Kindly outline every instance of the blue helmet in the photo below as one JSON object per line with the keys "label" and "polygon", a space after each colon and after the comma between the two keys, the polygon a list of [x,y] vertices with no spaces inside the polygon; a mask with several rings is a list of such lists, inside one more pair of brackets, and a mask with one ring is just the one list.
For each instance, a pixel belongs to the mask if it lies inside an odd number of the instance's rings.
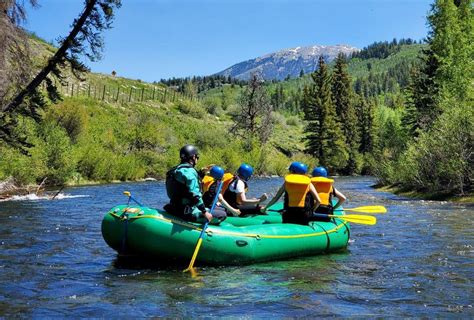
{"label": "blue helmet", "polygon": [[221,180],[222,179],[225,172],[223,168],[219,166],[216,165],[212,167],[210,171],[210,175],[215,179],[217,180]]}
{"label": "blue helmet", "polygon": [[328,176],[328,172],[327,172],[326,168],[319,166],[321,167],[316,167],[312,172],[312,176],[315,177],[326,177]]}
{"label": "blue helmet", "polygon": [[242,163],[240,167],[238,168],[237,172],[246,182],[252,175],[254,170],[253,169],[251,166],[245,163]]}
{"label": "blue helmet", "polygon": [[308,169],[307,165],[304,164],[300,162],[292,162],[289,167],[289,171],[292,173],[299,174],[306,174],[306,173]]}

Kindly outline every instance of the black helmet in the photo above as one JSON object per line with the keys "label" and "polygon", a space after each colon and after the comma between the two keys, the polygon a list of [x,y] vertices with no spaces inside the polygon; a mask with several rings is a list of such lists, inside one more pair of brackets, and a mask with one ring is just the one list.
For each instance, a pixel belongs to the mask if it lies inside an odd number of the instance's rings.
{"label": "black helmet", "polygon": [[187,161],[194,155],[198,156],[197,157],[197,158],[199,157],[199,153],[197,148],[195,146],[191,145],[184,145],[180,150],[180,159],[183,161]]}

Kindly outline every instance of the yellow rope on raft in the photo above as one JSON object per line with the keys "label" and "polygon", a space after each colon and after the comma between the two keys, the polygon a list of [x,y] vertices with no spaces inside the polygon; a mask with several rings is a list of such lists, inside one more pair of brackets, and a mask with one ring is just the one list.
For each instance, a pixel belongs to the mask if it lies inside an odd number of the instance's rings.
{"label": "yellow rope on raft", "polygon": [[[343,221],[334,228],[326,231],[307,234],[293,235],[263,235],[246,233],[242,233],[220,230],[215,230],[208,226],[208,232],[223,235],[231,235],[236,236],[256,238],[265,239],[291,239],[311,237],[319,236],[328,234],[336,232],[347,224],[347,222]],[[162,216],[154,215],[140,215],[133,217],[129,217],[130,220],[135,219],[148,218],[155,219],[167,222],[172,224],[176,224],[196,230],[200,232],[203,229],[188,223],[182,222],[178,220],[167,219]],[[122,219],[120,215],[110,212],[111,215],[117,218]]]}

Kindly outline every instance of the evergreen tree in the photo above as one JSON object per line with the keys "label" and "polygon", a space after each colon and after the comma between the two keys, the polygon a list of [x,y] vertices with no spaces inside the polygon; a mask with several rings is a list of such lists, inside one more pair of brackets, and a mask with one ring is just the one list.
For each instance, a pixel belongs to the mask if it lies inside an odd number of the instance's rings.
{"label": "evergreen tree", "polygon": [[351,175],[356,173],[357,165],[359,142],[359,135],[357,123],[357,117],[354,105],[352,101],[353,97],[351,82],[347,69],[347,65],[346,56],[340,52],[336,59],[333,73],[332,90],[332,94],[334,101],[338,121],[341,125],[345,138],[349,155],[347,166],[344,173]]}
{"label": "evergreen tree", "polygon": [[347,165],[348,155],[344,137],[340,124],[336,119],[336,114],[331,92],[331,77],[329,73],[323,57],[319,57],[318,70],[311,74],[313,82],[310,87],[306,87],[304,91],[303,104],[307,125],[305,130],[306,134],[305,140],[307,147],[306,151],[318,159],[320,164],[334,170],[341,170]]}
{"label": "evergreen tree", "polygon": [[451,0],[436,0],[432,6],[430,15],[428,17],[428,22],[431,29],[428,42],[435,58],[439,63],[436,75],[436,80],[440,88],[442,96],[448,98],[452,97],[459,101],[464,101],[470,96],[469,93],[472,89],[473,65],[474,45],[472,44],[474,37],[472,0],[457,0],[458,6]]}
{"label": "evergreen tree", "polygon": [[364,154],[373,153],[376,149],[376,139],[377,141],[375,118],[375,102],[372,100],[368,101],[360,97],[356,99],[356,107],[360,131],[360,140],[359,151]]}
{"label": "evergreen tree", "polygon": [[414,137],[418,135],[420,130],[425,131],[429,129],[433,123],[441,113],[441,109],[439,103],[439,87],[436,78],[439,64],[437,59],[432,50],[429,48],[423,51],[422,62],[422,67],[414,69],[411,81],[407,91],[408,97],[408,102],[403,117],[403,122],[410,135]]}
{"label": "evergreen tree", "polygon": [[[422,63],[420,68],[414,70],[408,92],[409,102],[403,118],[405,125],[412,136],[417,136],[419,132],[429,130],[434,122],[443,112],[443,101],[451,99],[455,101],[469,101],[473,99],[472,85],[474,70],[474,46],[471,41],[474,37],[473,14],[470,0],[459,0],[456,5],[453,0],[437,0],[432,6],[428,21],[431,28],[428,39],[429,48],[424,50],[421,59]],[[445,106],[452,103],[445,102]]]}

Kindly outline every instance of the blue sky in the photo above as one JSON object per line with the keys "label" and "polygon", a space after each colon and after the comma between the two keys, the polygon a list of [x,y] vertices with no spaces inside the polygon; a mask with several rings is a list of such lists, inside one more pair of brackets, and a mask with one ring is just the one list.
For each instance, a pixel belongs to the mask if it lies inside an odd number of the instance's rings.
{"label": "blue sky", "polygon": [[[423,39],[427,34],[426,17],[432,0],[328,0],[324,1],[316,0],[122,0],[123,4],[116,15],[113,28],[104,34],[106,46],[103,59],[96,63],[87,63],[93,71],[107,73],[114,70],[121,76],[149,81],[165,78],[198,75],[208,75],[222,70],[236,63],[285,48],[317,44],[327,45],[338,44],[348,44],[361,48],[373,42],[403,38]],[[41,8],[29,10],[29,21],[25,27],[49,41],[68,33],[72,20],[82,11],[83,0],[39,0]]]}

